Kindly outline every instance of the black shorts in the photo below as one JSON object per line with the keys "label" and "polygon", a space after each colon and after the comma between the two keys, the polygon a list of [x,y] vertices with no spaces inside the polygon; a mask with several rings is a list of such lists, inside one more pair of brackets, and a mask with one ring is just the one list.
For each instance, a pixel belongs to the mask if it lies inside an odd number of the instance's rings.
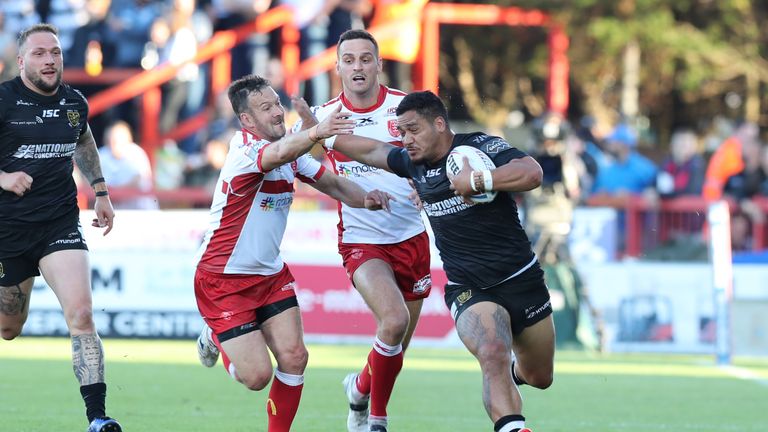
{"label": "black shorts", "polygon": [[79,221],[75,220],[35,228],[13,229],[0,228],[0,286],[9,286],[18,284],[31,277],[40,275],[39,268],[39,262],[44,256],[60,250],[88,250]]}
{"label": "black shorts", "polygon": [[526,328],[531,326],[550,315],[552,311],[549,292],[543,277],[528,279],[519,281],[515,278],[486,289],[478,289],[460,285],[445,285],[445,301],[452,314],[455,323],[463,311],[473,304],[484,301],[498,304],[509,312],[513,336],[519,334]]}

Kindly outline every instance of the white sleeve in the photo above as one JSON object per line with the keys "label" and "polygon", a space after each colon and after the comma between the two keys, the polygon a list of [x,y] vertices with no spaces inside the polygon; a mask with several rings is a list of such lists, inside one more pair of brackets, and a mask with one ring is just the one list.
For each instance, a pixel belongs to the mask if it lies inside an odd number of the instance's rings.
{"label": "white sleeve", "polygon": [[309,183],[313,183],[318,180],[325,170],[321,163],[309,154],[305,154],[296,159],[295,169],[296,177],[300,179],[302,182]]}

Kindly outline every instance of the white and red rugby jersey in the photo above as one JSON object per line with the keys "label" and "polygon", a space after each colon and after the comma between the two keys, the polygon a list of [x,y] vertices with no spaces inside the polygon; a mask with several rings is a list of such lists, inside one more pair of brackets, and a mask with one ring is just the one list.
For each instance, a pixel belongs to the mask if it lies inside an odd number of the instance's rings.
{"label": "white and red rugby jersey", "polygon": [[236,133],[230,142],[228,155],[216,185],[211,206],[209,228],[198,251],[198,268],[209,272],[227,274],[249,274],[272,275],[284,268],[279,248],[285,231],[289,209],[293,200],[294,178],[310,183],[319,179],[326,169],[307,153],[295,161],[264,172],[261,166],[261,160],[264,148],[272,143],[243,130]]}
{"label": "white and red rugby jersey", "polygon": [[[390,201],[391,212],[372,212],[365,209],[352,208],[341,202],[339,208],[340,219],[339,230],[341,243],[388,244],[399,243],[423,232],[425,228],[418,210],[407,197],[413,190],[407,180],[387,171],[355,161],[332,149],[335,136],[325,141],[327,153],[335,172],[340,175],[354,181],[367,191],[377,189],[387,192],[395,197],[395,201]],[[356,120],[354,134],[402,146],[399,132],[397,128],[396,108],[406,94],[398,90],[388,88],[382,85],[375,105],[362,109],[354,108],[343,93],[321,106],[312,108],[316,116],[321,121],[342,104],[342,111],[352,113],[350,118]]]}

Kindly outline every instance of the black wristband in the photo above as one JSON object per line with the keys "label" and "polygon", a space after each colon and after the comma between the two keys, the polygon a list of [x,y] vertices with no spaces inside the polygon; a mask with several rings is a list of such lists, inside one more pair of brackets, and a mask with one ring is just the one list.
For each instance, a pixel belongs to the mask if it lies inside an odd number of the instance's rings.
{"label": "black wristband", "polygon": [[96,191],[95,194],[96,197],[108,196],[109,195],[108,191],[104,190],[105,191]]}
{"label": "black wristband", "polygon": [[92,186],[93,186],[98,183],[105,182],[105,179],[102,177],[100,177],[95,179],[89,184]]}

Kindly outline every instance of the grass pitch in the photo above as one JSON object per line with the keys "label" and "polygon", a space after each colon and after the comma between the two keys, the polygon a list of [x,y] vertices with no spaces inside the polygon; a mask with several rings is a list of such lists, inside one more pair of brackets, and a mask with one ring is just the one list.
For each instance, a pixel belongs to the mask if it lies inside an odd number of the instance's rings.
{"label": "grass pitch", "polygon": [[[555,384],[547,391],[523,388],[527,425],[537,432],[691,431],[734,432],[766,431],[764,414],[768,401],[768,359],[738,359],[733,368],[716,368],[711,357],[660,355],[599,355],[563,350],[557,353]],[[198,365],[194,341],[106,340],[109,414],[120,420],[126,432],[182,431],[205,432],[266,431],[265,406],[267,392],[250,392],[229,378],[220,365],[210,370]],[[22,338],[9,342],[0,340],[0,432],[85,431],[84,409],[71,368],[69,339]],[[390,429],[396,432],[449,431],[493,431],[482,405],[480,373],[474,359],[462,349],[410,349],[389,406]],[[350,371],[359,369],[370,347],[362,346],[309,345],[310,359],[301,406],[292,430],[345,432],[346,404],[340,381]]]}

